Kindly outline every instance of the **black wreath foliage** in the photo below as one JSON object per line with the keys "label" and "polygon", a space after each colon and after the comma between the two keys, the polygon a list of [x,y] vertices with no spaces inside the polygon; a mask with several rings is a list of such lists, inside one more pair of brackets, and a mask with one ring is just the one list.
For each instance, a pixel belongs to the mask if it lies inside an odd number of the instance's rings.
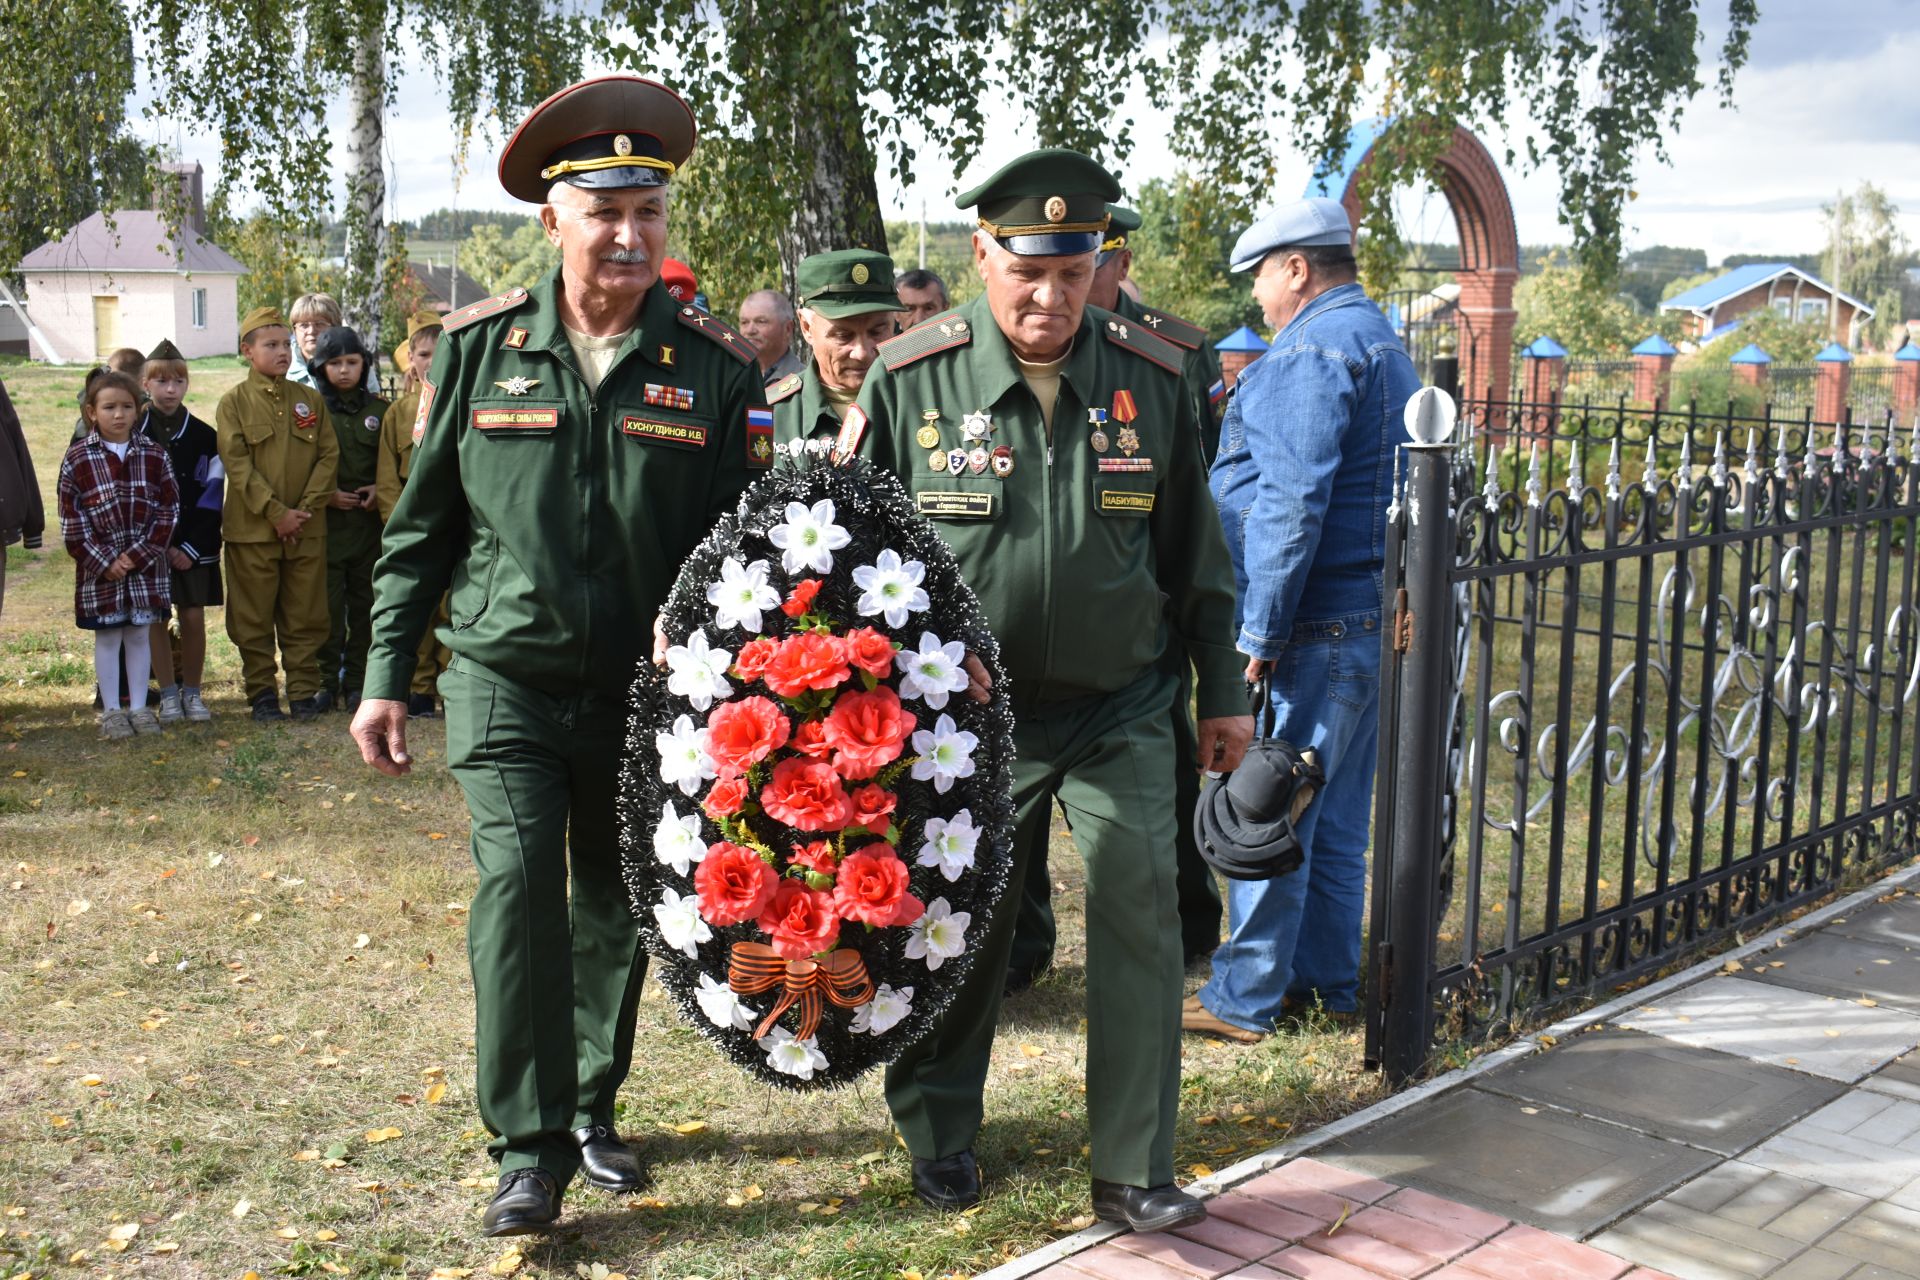
{"label": "black wreath foliage", "polygon": [[[750,636],[737,627],[720,631],[705,592],[727,558],[768,561],[771,584],[785,597],[800,578],[819,577],[824,582],[812,611],[875,628],[905,647],[917,648],[921,631],[964,643],[994,678],[992,699],[984,705],[954,693],[943,709],[961,729],[976,734],[975,771],[943,793],[904,772],[894,785],[900,856],[910,869],[910,891],[927,904],[944,896],[954,912],[968,912],[967,950],[933,970],[903,954],[911,930],[843,925],[839,947],[859,950],[874,984],[915,988],[909,1015],[880,1036],[848,1031],[853,1011],[827,1005],[815,1040],[828,1065],[806,1080],[772,1070],[751,1031],[715,1026],[695,999],[702,973],[724,984],[733,943],[768,940],[752,922],[717,928],[692,958],[665,944],[652,910],[665,888],[692,895],[694,881],[653,856],[652,831],[666,801],[699,814],[706,843],[722,838],[697,801],[661,779],[655,737],[684,713],[700,724],[710,715],[668,691],[666,674],[643,659],[630,689],[630,714],[618,809],[623,867],[640,933],[656,960],[656,974],[686,1019],[750,1074],[779,1087],[801,1091],[844,1085],[922,1039],[972,972],[977,952],[1008,892],[1014,813],[1011,795],[1012,719],[999,647],[948,546],[914,508],[895,476],[857,458],[837,467],[817,458],[782,459],[774,471],[761,478],[686,560],[662,613],[669,644],[683,644],[694,628],[704,628],[713,646],[735,650]],[[852,572],[887,548],[923,564],[930,607],[894,629],[880,616],[858,617]],[[767,532],[782,521],[789,501],[809,505],[829,498],[852,541],[834,554],[831,574],[787,574]],[[965,807],[980,833],[974,867],[950,883],[938,868],[915,864],[926,818],[950,815]],[[760,634],[779,638],[795,632],[795,623],[777,610],[766,612]],[[762,816],[755,825],[778,840],[817,838],[792,831]],[[918,728],[932,728],[938,714],[911,700]],[[761,1015],[773,1005],[774,992],[752,1001]],[[778,1023],[791,1029],[796,1017],[791,1010]]]}

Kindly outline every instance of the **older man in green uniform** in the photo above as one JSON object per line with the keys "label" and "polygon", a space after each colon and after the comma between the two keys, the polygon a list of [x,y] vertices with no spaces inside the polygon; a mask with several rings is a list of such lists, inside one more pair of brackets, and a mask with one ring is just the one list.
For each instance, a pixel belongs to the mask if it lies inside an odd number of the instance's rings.
{"label": "older man in green uniform", "polygon": [[[1233,769],[1253,732],[1232,640],[1233,591],[1227,552],[1210,508],[1179,348],[1085,304],[1115,182],[1096,162],[1052,148],[1020,157],[959,201],[978,210],[974,247],[985,295],[887,342],[837,442],[893,469],[954,550],[1000,641],[1015,710],[1016,887],[1057,797],[1067,811],[1087,865],[1088,1095],[1095,1213],[1138,1230],[1163,1230],[1199,1220],[1205,1208],[1173,1185],[1172,1134],[1178,1105],[1181,944],[1175,905],[1170,708],[1174,682],[1160,658],[1168,643],[1183,645],[1199,666],[1200,741],[1206,767]],[[996,912],[967,985],[925,1042],[906,1052],[887,1072],[888,1101],[912,1155],[915,1190],[934,1205],[964,1207],[980,1195],[973,1150],[1015,913],[1011,901]]]}
{"label": "older man in green uniform", "polygon": [[892,283],[893,265],[888,255],[865,249],[845,249],[808,256],[799,263],[795,275],[801,302],[798,320],[811,354],[804,371],[790,374],[766,388],[774,412],[777,439],[780,443],[838,432],[843,418],[854,404],[882,343],[894,336],[896,316],[905,309]]}
{"label": "older man in green uniform", "polygon": [[620,876],[615,814],[616,772],[625,733],[624,693],[646,651],[653,621],[685,556],[772,457],[772,426],[752,348],[730,328],[654,286],[665,254],[668,179],[694,148],[693,113],[672,90],[636,76],[606,76],[569,87],[534,109],[505,147],[499,177],[508,193],[535,204],[562,264],[545,279],[450,314],[420,398],[413,471],[388,524],[379,568],[366,696],[352,728],[366,760],[389,775],[407,771],[405,699],[418,641],[448,587],[451,622],[439,631],[455,656],[439,683],[447,714],[448,761],[468,800],[478,883],[468,924],[475,992],[478,1104],[502,1172],[483,1225],[492,1236],[543,1230],[558,1219],[563,1188],[582,1167],[590,1184],[624,1192],[642,1187],[646,1175],[613,1129],[614,1098],[628,1071],[645,962]]}
{"label": "older man in green uniform", "polygon": [[[1217,447],[1225,394],[1218,358],[1204,330],[1167,312],[1144,306],[1122,289],[1134,256],[1128,240],[1143,222],[1137,211],[1112,203],[1107,208],[1110,221],[1098,253],[1088,304],[1115,314],[1123,324],[1144,327],[1182,349],[1182,375],[1195,408],[1204,463],[1210,465]],[[1221,939],[1222,902],[1214,875],[1200,855],[1190,820],[1199,797],[1200,772],[1185,764],[1196,756],[1191,666],[1178,645],[1169,645],[1164,659],[1177,680],[1171,718],[1177,767],[1172,802],[1176,818],[1177,888],[1184,960],[1189,964],[1211,955]],[[1052,888],[1043,834],[1030,865],[1008,968],[1007,989],[1014,992],[1031,984],[1052,962],[1056,934],[1051,902]]]}

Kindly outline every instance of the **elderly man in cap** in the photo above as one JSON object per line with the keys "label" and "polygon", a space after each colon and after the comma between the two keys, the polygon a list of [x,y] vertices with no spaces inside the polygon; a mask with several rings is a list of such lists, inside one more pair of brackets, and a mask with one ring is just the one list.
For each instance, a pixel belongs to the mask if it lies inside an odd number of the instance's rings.
{"label": "elderly man in cap", "polygon": [[879,345],[894,336],[896,317],[904,307],[891,282],[892,264],[888,255],[863,248],[815,254],[799,262],[795,275],[801,300],[799,320],[812,357],[803,372],[791,374],[768,388],[779,443],[837,434],[876,359]]}
{"label": "elderly man in cap", "polygon": [[[886,343],[838,437],[841,453],[857,447],[892,469],[951,546],[1002,647],[1016,719],[1014,893],[1059,799],[1087,864],[1088,1101],[1095,1214],[1142,1231],[1171,1229],[1205,1217],[1203,1205],[1173,1185],[1172,1143],[1178,1101],[1181,952],[1174,889],[1173,745],[1168,723],[1175,682],[1161,659],[1166,645],[1180,644],[1198,665],[1200,759],[1187,766],[1232,769],[1252,736],[1231,635],[1230,565],[1210,506],[1178,347],[1086,305],[1115,181],[1097,163],[1072,151],[1047,149],[1018,158],[958,201],[978,214],[973,247],[985,294]],[[974,1146],[1017,906],[1007,899],[966,943],[979,954],[966,986],[928,1037],[887,1071],[887,1100],[912,1156],[915,1191],[937,1207],[966,1207],[981,1194]]]}
{"label": "elderly man in cap", "polygon": [[1357,283],[1349,222],[1339,201],[1316,197],[1279,206],[1252,225],[1232,250],[1231,269],[1253,272],[1253,292],[1276,335],[1267,353],[1242,372],[1224,418],[1220,451],[1211,468],[1212,489],[1237,576],[1238,640],[1249,682],[1269,678],[1278,738],[1318,754],[1326,784],[1294,830],[1306,853],[1301,869],[1273,879],[1229,883],[1229,939],[1215,952],[1211,979],[1182,1010],[1185,1029],[1250,1043],[1271,1032],[1283,1015],[1315,1006],[1337,1014],[1355,1011],[1377,726],[1385,515],[1403,406],[1419,384],[1414,368],[1383,313]]}
{"label": "elderly man in cap", "polygon": [[408,772],[405,699],[418,641],[448,587],[450,623],[439,631],[455,656],[439,682],[446,709],[448,762],[468,801],[478,882],[467,929],[476,996],[476,1095],[502,1174],[482,1224],[491,1236],[541,1231],[558,1219],[563,1190],[578,1171],[594,1186],[628,1192],[644,1186],[645,1172],[613,1127],[615,1097],[628,1072],[645,963],[619,869],[614,795],[626,724],[625,691],[684,556],[772,458],[772,427],[751,345],[708,314],[674,300],[658,282],[667,237],[668,181],[694,147],[693,113],[669,88],[634,76],[607,76],[570,86],[534,109],[505,146],[498,172],[507,193],[534,204],[562,262],[544,279],[450,314],[421,393],[412,476],[393,511],[376,577],[372,652],[354,735],[367,762],[388,775]]}

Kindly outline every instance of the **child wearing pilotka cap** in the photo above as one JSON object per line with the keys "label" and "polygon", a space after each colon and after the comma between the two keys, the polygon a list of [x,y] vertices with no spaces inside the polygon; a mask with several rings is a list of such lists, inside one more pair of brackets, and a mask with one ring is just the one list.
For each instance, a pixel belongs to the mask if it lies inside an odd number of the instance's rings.
{"label": "child wearing pilotka cap", "polygon": [[185,407],[190,372],[183,356],[171,341],[164,340],[147,355],[140,380],[148,401],[139,431],[167,451],[179,493],[179,512],[168,549],[171,601],[178,614],[180,654],[177,668],[166,621],[153,624],[153,668],[161,690],[157,719],[162,723],[210,721],[212,717],[202,696],[206,649],[205,608],[223,604],[220,558],[224,474],[214,428]]}

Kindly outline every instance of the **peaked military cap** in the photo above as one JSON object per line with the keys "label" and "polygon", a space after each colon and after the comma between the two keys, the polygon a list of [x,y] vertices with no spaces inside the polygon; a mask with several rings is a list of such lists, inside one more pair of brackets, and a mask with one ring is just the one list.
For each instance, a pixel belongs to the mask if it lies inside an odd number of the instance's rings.
{"label": "peaked military cap", "polygon": [[555,180],[592,190],[663,186],[694,149],[696,130],[692,111],[676,92],[653,80],[629,75],[607,75],[569,85],[533,108],[508,141],[499,161],[499,181],[508,194],[532,203],[544,203]]}
{"label": "peaked military cap", "polygon": [[796,282],[801,304],[831,320],[879,312],[905,310],[893,284],[894,266],[889,255],[868,249],[847,249],[811,255],[797,265]]}
{"label": "peaked military cap", "polygon": [[1254,268],[1272,251],[1283,248],[1344,245],[1352,246],[1352,230],[1344,207],[1339,201],[1326,197],[1311,197],[1281,204],[1267,211],[1238,238],[1230,258],[1230,270],[1240,272]]}
{"label": "peaked military cap", "polygon": [[1012,253],[1031,256],[1071,255],[1098,251],[1109,222],[1108,203],[1120,197],[1119,185],[1108,171],[1087,156],[1064,148],[1046,148],[1027,153],[1004,166],[978,186],[958,197],[959,208],[975,208],[978,224]]}
{"label": "peaked military cap", "polygon": [[425,309],[414,312],[409,318],[407,329],[407,342],[401,345],[403,352],[418,334],[428,329],[439,329],[444,327],[444,317],[439,313]]}
{"label": "peaked military cap", "polygon": [[146,356],[147,362],[162,361],[177,361],[184,362],[185,357],[170,340],[162,339]]}
{"label": "peaked military cap", "polygon": [[286,319],[278,308],[270,306],[261,306],[249,311],[240,323],[239,332],[243,342],[255,331],[261,328],[273,326],[288,327]]}
{"label": "peaked military cap", "polygon": [[1099,247],[1098,265],[1104,265],[1112,253],[1126,246],[1130,234],[1142,225],[1141,215],[1134,210],[1115,204],[1109,204],[1107,208],[1109,220],[1105,238]]}

